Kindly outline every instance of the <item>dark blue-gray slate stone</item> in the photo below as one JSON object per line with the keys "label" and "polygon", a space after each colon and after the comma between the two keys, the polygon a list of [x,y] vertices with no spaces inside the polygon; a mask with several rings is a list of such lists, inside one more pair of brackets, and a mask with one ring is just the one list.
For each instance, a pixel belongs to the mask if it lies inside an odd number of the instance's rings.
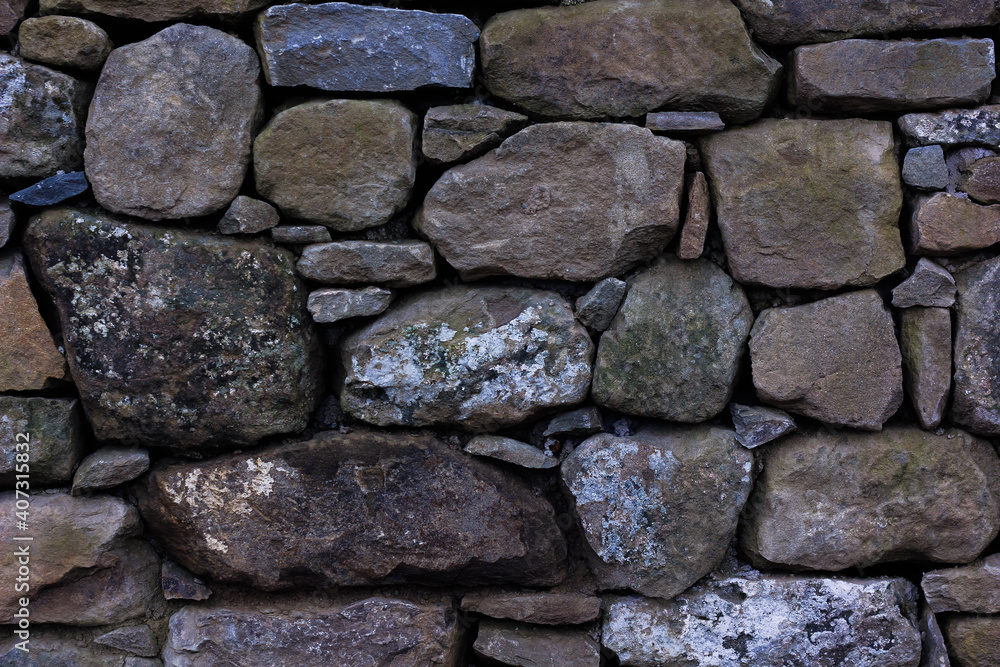
{"label": "dark blue-gray slate stone", "polygon": [[83,193],[90,187],[83,171],[55,175],[10,195],[10,200],[33,206],[49,206],[59,203]]}

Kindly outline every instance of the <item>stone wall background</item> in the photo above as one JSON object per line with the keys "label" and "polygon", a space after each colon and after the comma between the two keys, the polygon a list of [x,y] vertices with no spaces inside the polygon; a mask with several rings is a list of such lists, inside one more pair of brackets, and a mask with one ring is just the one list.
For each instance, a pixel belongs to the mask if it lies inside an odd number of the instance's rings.
{"label": "stone wall background", "polygon": [[[138,667],[213,665],[865,665],[927,667],[1000,665],[1000,460],[995,449],[1000,431],[1000,99],[994,94],[996,1],[870,3],[846,0],[594,0],[590,2],[438,2],[282,4],[265,0],[0,0],[0,543],[0,605],[5,625],[0,664]],[[30,654],[18,649],[18,553],[30,535]]]}

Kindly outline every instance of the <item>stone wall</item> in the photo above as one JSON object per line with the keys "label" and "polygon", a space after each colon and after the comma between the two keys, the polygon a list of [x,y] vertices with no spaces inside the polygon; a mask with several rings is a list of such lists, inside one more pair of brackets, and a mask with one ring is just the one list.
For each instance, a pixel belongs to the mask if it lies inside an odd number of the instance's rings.
{"label": "stone wall", "polygon": [[0,665],[93,667],[314,666],[979,667],[1000,666],[1000,271],[1000,96],[992,92],[1000,8],[995,0],[598,0],[291,4],[267,0],[0,0],[0,605],[3,624]]}

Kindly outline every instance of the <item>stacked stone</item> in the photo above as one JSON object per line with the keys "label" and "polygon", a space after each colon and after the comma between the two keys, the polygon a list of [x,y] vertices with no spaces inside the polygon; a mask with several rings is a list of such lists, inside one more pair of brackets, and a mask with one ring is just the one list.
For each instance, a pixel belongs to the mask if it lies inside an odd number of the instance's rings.
{"label": "stacked stone", "polygon": [[0,513],[0,543],[32,537],[31,589],[17,593],[14,548],[0,549],[3,624],[30,608],[30,655],[12,637],[0,644],[0,663],[174,667],[204,665],[759,665],[986,666],[1000,663],[1000,457],[1000,107],[991,96],[1000,10],[992,0],[874,3],[851,0],[577,0],[449,15],[420,0],[394,8],[344,2],[280,4],[272,0],[41,0],[33,17],[22,0],[1,0],[0,115]]}

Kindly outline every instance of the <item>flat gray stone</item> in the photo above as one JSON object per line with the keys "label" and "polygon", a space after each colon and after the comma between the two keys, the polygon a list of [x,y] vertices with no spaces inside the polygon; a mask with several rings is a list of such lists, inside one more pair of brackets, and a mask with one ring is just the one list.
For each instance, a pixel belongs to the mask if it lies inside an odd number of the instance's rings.
{"label": "flat gray stone", "polygon": [[965,167],[955,185],[959,191],[967,193],[971,199],[981,204],[1000,204],[1000,159],[996,156],[985,156],[972,162]]}
{"label": "flat gray stone", "polygon": [[794,421],[786,412],[761,406],[746,406],[733,403],[730,407],[737,441],[745,447],[752,449],[768,443],[794,431],[797,427]]}
{"label": "flat gray stone", "polygon": [[952,366],[952,349],[951,312],[944,308],[926,308],[918,307],[904,310],[901,316],[900,345],[903,358],[904,382],[908,394],[917,414],[918,421],[922,427],[929,430],[937,427],[944,417],[948,398],[951,388]]}
{"label": "flat gray stone", "polygon": [[461,15],[362,6],[341,2],[314,5],[294,4],[273,6],[260,14],[256,24],[257,46],[268,83],[275,86],[308,86],[328,91],[383,92],[413,90],[426,86],[471,87],[475,68],[475,44],[480,31],[471,20]]}
{"label": "flat gray stone", "polygon": [[463,451],[470,454],[492,458],[527,468],[536,469],[550,469],[560,464],[557,457],[549,456],[542,450],[532,445],[510,438],[492,435],[479,435],[471,439]]}
{"label": "flat gray stone", "polygon": [[500,145],[503,140],[527,126],[530,122],[527,116],[490,106],[478,104],[464,104],[429,108],[424,118],[422,138],[422,152],[431,164],[448,164],[474,158]]}
{"label": "flat gray stone", "polygon": [[902,171],[902,177],[905,183],[911,187],[922,190],[942,190],[946,188],[949,182],[949,175],[943,149],[940,145],[935,145],[916,147],[908,150],[905,156]]}
{"label": "flat gray stone", "polygon": [[934,613],[951,612],[961,612],[981,614],[993,614],[1000,613],[1000,554],[993,554],[968,565],[925,572],[921,580],[921,585],[929,607]]}
{"label": "flat gray stone", "polygon": [[697,135],[720,131],[725,129],[725,123],[716,111],[670,111],[668,112],[654,112],[646,114],[645,127],[655,132],[685,136]]}
{"label": "flat gray stone", "polygon": [[966,197],[949,193],[940,192],[929,195],[918,195],[911,203],[911,215],[909,221],[912,254],[948,256],[988,247],[1000,241],[1000,205],[983,206]]}
{"label": "flat gray stone", "polygon": [[140,476],[149,469],[150,462],[148,453],[145,449],[107,446],[89,455],[82,461],[73,478],[72,493],[75,495],[112,488],[128,482]]}
{"label": "flat gray stone", "polygon": [[956,287],[954,277],[946,269],[926,258],[920,258],[911,276],[892,290],[892,305],[897,308],[910,308],[916,306],[949,308],[955,303]]}
{"label": "flat gray stone", "polygon": [[268,4],[268,0],[134,0],[124,3],[119,0],[40,0],[40,10],[42,14],[59,14],[63,13],[97,15],[153,22],[171,21],[199,17],[234,18],[254,11]]}
{"label": "flat gray stone", "polygon": [[213,592],[203,581],[181,566],[171,561],[164,561],[161,570],[161,585],[164,598],[169,600],[178,599],[201,601],[209,599]]}
{"label": "flat gray stone", "polygon": [[[29,453],[30,475],[29,480],[32,484],[49,485],[64,485],[72,479],[74,469],[82,454],[83,438],[81,431],[81,417],[77,400],[14,396],[0,396],[0,482],[6,488],[13,488],[16,478],[16,454],[25,452]],[[17,443],[23,443],[19,450]]]}
{"label": "flat gray stone", "polygon": [[465,595],[462,599],[461,607],[463,611],[481,614],[489,617],[543,625],[577,625],[596,620],[601,615],[601,598],[585,593],[533,593],[527,592],[511,593],[475,591]]}
{"label": "flat gray stone", "polygon": [[328,288],[313,291],[309,295],[307,305],[315,323],[333,323],[344,319],[377,315],[385,311],[391,303],[395,295],[393,291],[376,287],[369,287],[360,289]]}
{"label": "flat gray stone", "polygon": [[305,248],[296,266],[298,273],[304,277],[326,285],[374,284],[390,287],[407,287],[432,281],[437,275],[433,248],[428,243],[412,240],[379,242],[373,241],[349,240],[310,245]]}
{"label": "flat gray stone", "polygon": [[18,32],[19,53],[24,58],[52,66],[89,71],[99,70],[114,47],[107,33],[95,23],[81,18],[65,16],[44,16],[25,20],[20,26]]}
{"label": "flat gray stone", "polygon": [[307,245],[319,243],[329,243],[333,241],[329,228],[321,225],[287,225],[272,228],[271,233],[272,239],[277,243],[292,245]]}
{"label": "flat gray stone", "polygon": [[590,436],[603,430],[602,416],[598,408],[590,406],[556,416],[550,421],[543,432],[543,437],[558,436]]}
{"label": "flat gray stone", "polygon": [[32,206],[51,206],[72,198],[85,192],[90,187],[82,171],[59,174],[52,176],[10,195],[9,200]]}
{"label": "flat gray stone", "polygon": [[900,117],[897,123],[909,146],[924,146],[934,144],[949,146],[964,144],[970,144],[995,149],[1000,148],[1000,105],[986,105],[972,109],[953,109],[937,112],[907,114]]}
{"label": "flat gray stone", "polygon": [[255,234],[276,227],[280,220],[277,210],[266,202],[239,194],[233,201],[220,221],[218,227],[220,234]]}
{"label": "flat gray stone", "polygon": [[589,291],[584,295],[578,298],[576,302],[576,318],[586,326],[598,332],[603,332],[609,327],[627,293],[628,287],[627,283],[617,278],[610,277],[599,282]]}
{"label": "flat gray stone", "polygon": [[975,265],[955,275],[958,291],[956,308],[954,358],[954,387],[951,417],[954,422],[976,433],[993,436],[1000,435],[1000,320],[997,316],[1000,308],[1000,258],[995,258]]}
{"label": "flat gray stone", "polygon": [[117,628],[94,639],[95,643],[119,649],[141,657],[154,657],[159,655],[159,647],[152,629],[146,624]]}
{"label": "flat gray stone", "polygon": [[482,620],[473,647],[476,657],[515,667],[597,667],[601,664],[600,645],[584,630],[538,628],[499,621]]}

